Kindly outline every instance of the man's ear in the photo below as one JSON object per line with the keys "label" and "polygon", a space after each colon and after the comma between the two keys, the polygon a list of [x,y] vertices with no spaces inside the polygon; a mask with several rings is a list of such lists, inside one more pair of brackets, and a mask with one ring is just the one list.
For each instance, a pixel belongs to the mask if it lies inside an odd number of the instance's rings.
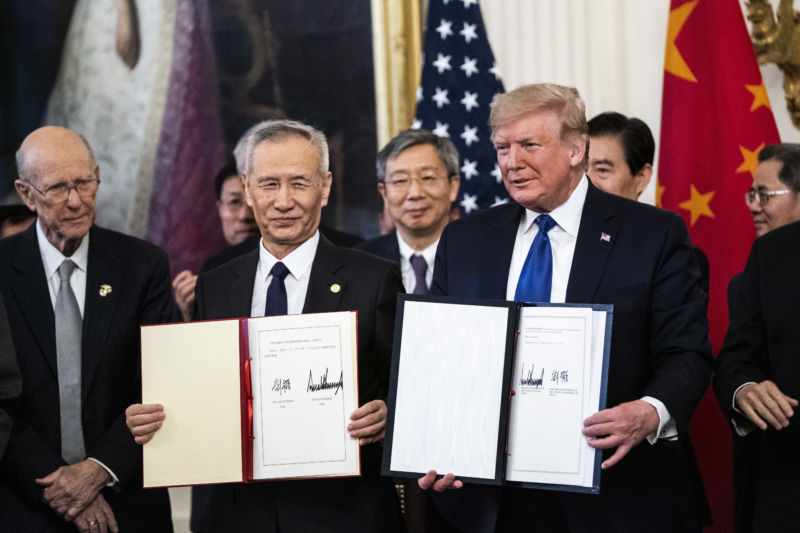
{"label": "man's ear", "polygon": [[460,183],[460,176],[457,174],[455,174],[449,177],[449,188],[450,186],[449,195],[449,199],[451,204],[457,200]]}
{"label": "man's ear", "polygon": [[332,182],[332,174],[329,170],[323,177],[322,190],[322,205],[323,207],[327,205],[329,199]]}
{"label": "man's ear", "polygon": [[35,202],[33,201],[32,194],[33,193],[32,188],[27,182],[17,179],[14,183],[17,192],[20,197],[25,205],[32,211],[36,212]]}
{"label": "man's ear", "polygon": [[569,148],[570,166],[573,167],[582,166],[587,153],[588,135],[584,134],[576,135],[571,138],[569,142],[570,143]]}
{"label": "man's ear", "polygon": [[248,206],[252,208],[254,207],[248,180],[246,173],[242,172],[241,178],[245,193],[245,200]]}
{"label": "man's ear", "polygon": [[635,190],[637,198],[641,195],[648,185],[652,177],[653,172],[653,168],[651,164],[646,163],[638,173],[634,177],[634,182]]}

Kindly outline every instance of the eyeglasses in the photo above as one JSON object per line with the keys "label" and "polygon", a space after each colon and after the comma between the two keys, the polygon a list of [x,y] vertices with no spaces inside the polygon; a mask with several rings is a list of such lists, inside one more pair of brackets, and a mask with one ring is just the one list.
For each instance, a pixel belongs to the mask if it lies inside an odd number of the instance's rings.
{"label": "eyeglasses", "polygon": [[72,189],[75,189],[79,196],[85,198],[91,197],[96,194],[100,181],[99,179],[79,179],[74,181],[72,185],[65,183],[60,183],[49,187],[44,190],[40,190],[30,182],[24,182],[42,195],[47,202],[53,204],[65,202],[67,200]]}
{"label": "eyeglasses", "polygon": [[450,180],[431,175],[428,175],[420,177],[397,177],[385,180],[386,187],[393,189],[392,190],[404,193],[407,192],[410,187],[412,182],[417,182],[419,186],[427,190],[435,189]]}
{"label": "eyeglasses", "polygon": [[769,201],[770,197],[788,194],[794,191],[789,189],[770,191],[752,188],[747,192],[745,194],[745,202],[749,204],[756,202],[762,207],[766,206]]}

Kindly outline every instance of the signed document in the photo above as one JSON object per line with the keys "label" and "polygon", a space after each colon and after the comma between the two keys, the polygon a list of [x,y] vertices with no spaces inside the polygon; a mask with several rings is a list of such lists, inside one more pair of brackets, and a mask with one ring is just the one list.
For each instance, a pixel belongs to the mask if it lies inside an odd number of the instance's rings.
{"label": "signed document", "polygon": [[613,306],[560,304],[522,304],[514,302],[426,296],[401,295],[398,306],[383,465],[383,475],[417,477],[433,468],[440,473],[452,473],[464,481],[594,493],[599,492],[601,451],[591,448],[582,433],[583,419],[604,408]]}
{"label": "signed document", "polygon": [[142,373],[143,403],[162,403],[166,416],[163,426],[143,449],[144,487],[188,485],[293,478],[360,476],[360,452],[357,439],[350,438],[347,428],[350,413],[358,406],[357,371],[357,317],[355,311],[142,326]]}
{"label": "signed document", "polygon": [[603,364],[603,340],[605,328],[605,312],[577,306],[526,306],[521,308],[513,371],[506,473],[505,480],[566,486],[593,487],[596,450],[589,446],[587,440],[581,433],[584,419],[598,410]]}
{"label": "signed document", "polygon": [[[351,439],[346,429],[350,414],[357,408],[355,325],[351,313],[329,313],[312,315],[292,315],[248,320],[248,329],[253,389],[253,478],[258,479],[293,477],[359,475],[359,451],[357,439]],[[296,320],[299,316],[305,317],[301,324]]]}

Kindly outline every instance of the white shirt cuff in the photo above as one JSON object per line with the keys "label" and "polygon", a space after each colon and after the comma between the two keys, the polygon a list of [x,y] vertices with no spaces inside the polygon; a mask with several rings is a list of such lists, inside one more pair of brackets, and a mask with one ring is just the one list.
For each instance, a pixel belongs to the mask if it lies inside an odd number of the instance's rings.
{"label": "white shirt cuff", "polygon": [[744,437],[746,436],[755,430],[757,426],[751,422],[743,412],[739,410],[736,404],[736,396],[741,389],[747,385],[751,384],[755,384],[755,382],[746,382],[739,386],[734,392],[732,402],[732,407],[734,414],[731,418],[731,422],[735,431],[739,436]]}
{"label": "white shirt cuff", "polygon": [[678,435],[677,425],[664,404],[659,400],[653,397],[645,396],[640,399],[653,406],[656,410],[659,417],[659,424],[657,430],[646,437],[647,441],[652,445],[656,443],[660,439],[676,440]]}
{"label": "white shirt cuff", "polygon": [[98,464],[109,474],[111,478],[110,482],[105,485],[109,488],[119,482],[119,480],[112,470],[100,461],[92,457],[88,457],[87,459],[93,461]]}

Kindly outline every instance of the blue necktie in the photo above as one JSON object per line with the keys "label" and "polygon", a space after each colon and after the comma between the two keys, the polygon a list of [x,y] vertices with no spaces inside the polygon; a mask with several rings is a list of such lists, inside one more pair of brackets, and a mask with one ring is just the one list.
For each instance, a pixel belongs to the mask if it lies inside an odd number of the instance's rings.
{"label": "blue necktie", "polygon": [[548,233],[557,223],[547,214],[541,214],[533,221],[538,225],[539,230],[534,239],[527,256],[519,278],[515,294],[515,300],[521,302],[549,302],[551,292],[553,263],[551,246]]}
{"label": "blue necktie", "polygon": [[265,312],[265,316],[275,316],[288,314],[287,294],[284,280],[289,272],[288,268],[281,262],[277,262],[272,268],[270,272],[272,279],[267,291],[267,296]]}

